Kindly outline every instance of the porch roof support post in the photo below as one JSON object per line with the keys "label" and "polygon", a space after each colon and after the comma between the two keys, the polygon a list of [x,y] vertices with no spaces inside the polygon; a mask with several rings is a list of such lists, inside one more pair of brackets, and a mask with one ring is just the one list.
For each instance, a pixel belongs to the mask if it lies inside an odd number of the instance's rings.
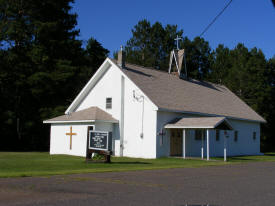
{"label": "porch roof support post", "polygon": [[202,142],[201,149],[201,158],[204,159],[204,130],[202,133],[202,137],[201,137],[202,139],[201,144]]}
{"label": "porch roof support post", "polygon": [[226,137],[224,134],[224,160],[226,163],[227,159],[227,154],[226,141]]}
{"label": "porch roof support post", "polygon": [[186,129],[183,129],[183,146],[182,144],[183,148],[183,157],[185,160],[186,156]]}
{"label": "porch roof support post", "polygon": [[209,160],[209,129],[207,129],[207,160]]}

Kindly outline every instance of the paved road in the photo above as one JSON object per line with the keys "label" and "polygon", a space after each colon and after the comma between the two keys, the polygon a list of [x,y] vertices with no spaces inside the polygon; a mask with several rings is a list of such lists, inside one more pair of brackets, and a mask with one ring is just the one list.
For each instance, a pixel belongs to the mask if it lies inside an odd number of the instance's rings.
{"label": "paved road", "polygon": [[0,179],[0,205],[7,206],[20,205],[37,205],[41,206],[56,205],[66,205],[70,206],[77,205],[99,205],[103,206],[130,205],[173,205],[177,206],[186,205],[205,205],[244,206],[275,205],[275,162],[260,162],[246,164],[196,168],[173,169],[130,172],[102,173],[98,173],[44,177],[6,178]]}

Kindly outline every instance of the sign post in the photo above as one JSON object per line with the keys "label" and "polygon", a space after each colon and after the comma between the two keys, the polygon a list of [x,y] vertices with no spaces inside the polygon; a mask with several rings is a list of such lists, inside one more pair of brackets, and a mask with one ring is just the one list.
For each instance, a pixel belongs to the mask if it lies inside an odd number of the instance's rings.
{"label": "sign post", "polygon": [[112,153],[112,134],[111,132],[101,131],[89,131],[87,145],[87,150],[86,161],[89,162],[91,161],[94,162],[94,160],[92,160],[92,154],[94,153],[102,155],[104,155],[105,158],[103,162],[108,163],[110,163],[110,157]]}

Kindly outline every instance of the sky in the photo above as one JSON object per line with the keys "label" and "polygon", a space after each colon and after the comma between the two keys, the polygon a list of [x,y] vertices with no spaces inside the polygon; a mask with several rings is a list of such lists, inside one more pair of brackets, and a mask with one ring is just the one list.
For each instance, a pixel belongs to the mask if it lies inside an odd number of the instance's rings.
{"label": "sky", "polygon": [[[149,20],[152,24],[158,21],[164,26],[168,24],[178,25],[178,28],[184,31],[183,36],[187,36],[191,40],[200,34],[213,19],[224,7],[230,0],[130,0],[92,0],[75,0],[72,11],[78,13],[78,23],[77,27],[80,31],[79,39],[86,41],[92,36],[103,45],[102,46],[108,49],[112,58],[113,52],[119,50],[120,45],[125,45],[132,35],[131,30],[139,21],[145,19]],[[254,47],[261,48],[267,59],[272,58],[275,54],[275,9],[272,4],[271,0],[233,0],[229,7],[225,11],[202,37],[209,42],[211,48],[215,49],[219,43],[233,49],[238,43],[242,43],[250,49]]]}

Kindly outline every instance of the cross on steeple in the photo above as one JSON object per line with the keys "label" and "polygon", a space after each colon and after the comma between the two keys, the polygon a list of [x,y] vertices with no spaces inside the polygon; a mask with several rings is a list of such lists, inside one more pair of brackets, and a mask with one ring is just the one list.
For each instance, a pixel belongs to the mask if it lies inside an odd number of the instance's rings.
{"label": "cross on steeple", "polygon": [[182,38],[177,35],[176,39],[174,39],[176,42],[177,46],[177,50],[179,50],[179,40],[182,40]]}

